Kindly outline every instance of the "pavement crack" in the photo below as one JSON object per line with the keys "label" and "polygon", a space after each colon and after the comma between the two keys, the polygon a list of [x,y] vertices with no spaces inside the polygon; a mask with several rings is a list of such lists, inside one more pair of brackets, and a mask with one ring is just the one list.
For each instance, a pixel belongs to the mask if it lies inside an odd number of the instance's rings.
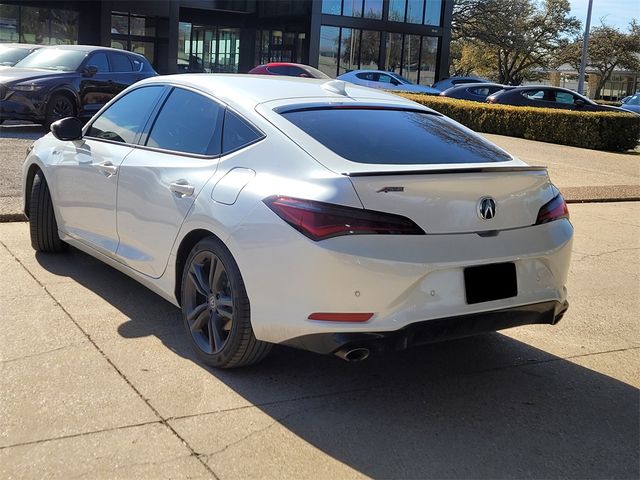
{"label": "pavement crack", "polygon": [[70,313],[55,297],[48,289],[23,263],[5,243],[0,240],[0,243],[13,258],[34,280],[64,313],[93,346],[104,359],[147,406],[165,427],[175,435],[182,443],[198,460],[211,475],[214,479],[218,480],[219,478],[208,465],[195,451],[191,446],[167,421],[151,403],[138,389],[129,379],[115,364],[95,341],[88,332],[83,329],[82,327]]}
{"label": "pavement crack", "polygon": [[61,440],[63,440],[81,437],[97,434],[144,426],[152,425],[156,424],[160,425],[163,423],[159,420],[155,421],[143,422],[135,424],[126,425],[110,428],[96,430],[65,435],[57,437],[53,437],[18,443],[8,445],[0,446],[0,450],[24,446],[34,445]]}
{"label": "pavement crack", "polygon": [[625,248],[621,248],[613,250],[603,252],[596,254],[587,254],[576,251],[572,252],[575,254],[580,255],[580,257],[574,261],[579,262],[589,258],[598,258],[607,255],[628,251],[640,250],[640,247],[627,247]]}
{"label": "pavement crack", "polygon": [[52,349],[32,354],[22,356],[13,358],[5,359],[0,360],[0,364],[6,364],[19,361],[36,357],[49,354],[55,352],[69,348],[82,345],[84,343],[78,342],[73,342],[73,343]]}

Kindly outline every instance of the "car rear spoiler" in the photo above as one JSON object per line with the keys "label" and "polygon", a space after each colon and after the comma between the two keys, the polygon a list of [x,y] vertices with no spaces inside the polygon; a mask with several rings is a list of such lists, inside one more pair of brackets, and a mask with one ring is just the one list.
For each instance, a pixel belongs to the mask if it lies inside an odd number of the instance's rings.
{"label": "car rear spoiler", "polygon": [[351,177],[386,176],[397,175],[430,175],[470,173],[499,172],[517,172],[540,171],[547,171],[547,166],[512,166],[508,167],[482,167],[460,168],[439,169],[421,170],[409,170],[387,171],[353,172],[344,172],[341,174]]}

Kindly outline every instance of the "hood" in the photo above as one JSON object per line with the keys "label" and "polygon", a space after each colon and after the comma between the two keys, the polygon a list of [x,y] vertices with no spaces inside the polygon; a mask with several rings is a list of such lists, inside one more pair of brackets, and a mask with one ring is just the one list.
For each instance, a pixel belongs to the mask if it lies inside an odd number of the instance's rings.
{"label": "hood", "polygon": [[5,69],[0,70],[0,84],[7,84],[15,82],[19,82],[32,80],[36,80],[42,78],[48,78],[74,75],[77,72],[67,72],[46,70],[23,68],[8,67]]}

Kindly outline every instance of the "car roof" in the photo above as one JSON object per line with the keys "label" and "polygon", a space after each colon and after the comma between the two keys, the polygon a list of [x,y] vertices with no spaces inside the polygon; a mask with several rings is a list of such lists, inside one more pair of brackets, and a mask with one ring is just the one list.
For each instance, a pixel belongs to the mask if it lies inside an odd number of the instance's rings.
{"label": "car roof", "polygon": [[41,45],[25,43],[0,43],[0,47],[18,48],[29,49],[43,48],[47,46]]}
{"label": "car roof", "polygon": [[[302,78],[286,76],[271,76],[248,74],[221,74],[193,73],[162,76],[158,76],[143,80],[134,85],[138,86],[148,84],[165,84],[196,89],[209,94],[228,104],[244,110],[254,110],[258,104],[279,100],[290,100],[291,104],[311,100],[315,102],[366,99],[372,101],[392,102],[396,104],[407,104],[416,107],[415,103],[394,95],[379,90],[367,88],[339,80]],[[346,94],[338,93],[342,89]]]}
{"label": "car roof", "polygon": [[87,53],[100,50],[101,51],[108,51],[122,53],[139,57],[144,58],[144,56],[135,52],[131,52],[126,50],[112,48],[108,47],[92,45],[52,45],[43,47],[47,49],[52,49],[69,50],[87,52]]}

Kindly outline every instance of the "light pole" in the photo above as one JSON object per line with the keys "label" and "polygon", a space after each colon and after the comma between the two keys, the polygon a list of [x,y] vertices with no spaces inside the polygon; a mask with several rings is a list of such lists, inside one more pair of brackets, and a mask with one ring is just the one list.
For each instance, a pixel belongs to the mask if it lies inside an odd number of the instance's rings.
{"label": "light pole", "polygon": [[592,10],[592,6],[593,0],[589,0],[587,17],[586,20],[583,42],[581,60],[579,75],[578,86],[578,93],[583,95],[585,75],[586,65],[588,50],[588,44],[590,27]]}

